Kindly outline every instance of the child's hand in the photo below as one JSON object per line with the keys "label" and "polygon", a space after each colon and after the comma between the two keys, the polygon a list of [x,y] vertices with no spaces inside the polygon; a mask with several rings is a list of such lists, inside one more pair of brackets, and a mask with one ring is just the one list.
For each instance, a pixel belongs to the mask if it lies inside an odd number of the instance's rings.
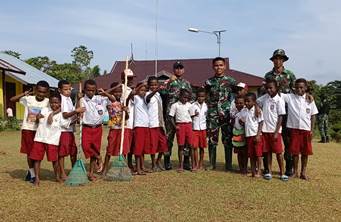
{"label": "child's hand", "polygon": [[273,135],[274,140],[277,140],[278,138],[278,132],[274,133],[274,137]]}
{"label": "child's hand", "polygon": [[257,105],[255,105],[255,113],[254,113],[257,118],[261,116],[261,108]]}
{"label": "child's hand", "polygon": [[80,114],[78,113],[83,113],[87,110],[86,109],[85,107],[79,107],[75,110],[76,112],[76,113]]}
{"label": "child's hand", "polygon": [[31,89],[24,92],[25,97],[26,96],[31,95],[33,95],[33,90]]}
{"label": "child's hand", "polygon": [[313,102],[314,100],[314,99],[313,95],[312,95],[308,93],[306,93],[306,100],[309,104]]}
{"label": "child's hand", "polygon": [[199,116],[199,113],[196,109],[195,111],[195,115],[193,116]]}
{"label": "child's hand", "polygon": [[259,143],[261,141],[260,137],[261,136],[257,134],[255,138],[256,143]]}
{"label": "child's hand", "polygon": [[39,112],[36,116],[37,121],[38,120],[42,118],[45,118],[43,117],[45,116],[40,113]]}
{"label": "child's hand", "polygon": [[47,122],[50,126],[53,122],[53,112],[49,114]]}
{"label": "child's hand", "polygon": [[128,107],[127,106],[123,106],[121,107],[122,111],[127,112],[128,111]]}
{"label": "child's hand", "polygon": [[77,98],[80,99],[84,96],[82,92],[78,92],[77,94]]}
{"label": "child's hand", "polygon": [[171,82],[176,80],[177,79],[176,75],[172,75],[170,78],[170,80]]}
{"label": "child's hand", "polygon": [[106,95],[105,91],[102,89],[104,88],[100,88],[96,91],[98,91],[99,95],[104,96]]}

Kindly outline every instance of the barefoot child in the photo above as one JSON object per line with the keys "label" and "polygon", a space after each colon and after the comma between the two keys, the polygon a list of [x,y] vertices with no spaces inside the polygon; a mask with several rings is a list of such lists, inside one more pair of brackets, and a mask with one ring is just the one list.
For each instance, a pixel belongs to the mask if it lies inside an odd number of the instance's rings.
{"label": "barefoot child", "polygon": [[301,171],[300,178],[306,180],[308,179],[306,172],[307,164],[308,160],[308,156],[313,154],[312,149],[312,145],[313,129],[315,124],[316,116],[318,112],[315,102],[308,98],[306,93],[307,89],[307,81],[304,79],[297,79],[295,82],[295,94],[280,94],[288,105],[288,114],[287,127],[290,128],[290,144],[289,148],[290,152],[293,156],[294,160],[294,177],[298,177],[298,166],[299,156],[301,153]]}
{"label": "barefoot child", "polygon": [[272,179],[272,153],[275,153],[277,160],[280,172],[280,179],[283,181],[287,181],[289,177],[284,174],[283,151],[281,132],[282,132],[282,117],[286,114],[285,107],[285,103],[282,97],[278,93],[278,88],[277,81],[273,79],[267,79],[265,86],[267,92],[268,93],[257,99],[257,104],[262,108],[264,120],[263,123],[262,132],[264,144],[263,151],[263,155],[267,157],[267,165],[268,172],[264,174],[264,178],[268,180]]}
{"label": "barefoot child", "polygon": [[234,152],[237,153],[237,156],[240,173],[243,175],[247,175],[247,174],[248,152],[246,144],[245,134],[245,130],[244,126],[240,123],[242,111],[245,107],[245,97],[240,95],[236,97],[234,101],[235,105],[235,109],[231,109],[230,111],[231,119],[231,123],[233,126],[233,131],[232,144],[234,148]]}
{"label": "barefoot child", "polygon": [[44,157],[46,151],[48,161],[52,162],[53,167],[55,176],[57,182],[62,182],[60,176],[60,172],[58,164],[58,148],[62,127],[66,128],[70,126],[71,121],[63,118],[61,111],[60,113],[61,101],[61,97],[59,93],[52,93],[49,100],[50,108],[43,108],[37,116],[38,127],[35,135],[33,148],[30,153],[30,159],[34,160],[34,170],[36,178],[34,182],[34,185],[38,186],[40,182],[40,164]]}
{"label": "barefoot child", "polygon": [[251,163],[252,177],[260,177],[261,173],[261,160],[263,148],[262,136],[261,132],[263,123],[263,116],[262,112],[257,118],[255,110],[256,100],[256,95],[253,93],[247,93],[245,97],[245,102],[246,108],[243,109],[241,116],[241,124],[244,124],[245,128],[245,133],[248,151],[248,155]]}
{"label": "barefoot child", "polygon": [[[122,85],[117,82],[113,82],[110,86],[112,90],[111,93],[115,98],[116,101],[112,102],[108,107],[109,119],[108,125],[110,129],[108,136],[108,143],[107,150],[105,158],[104,166],[102,172],[103,175],[106,175],[109,168],[109,163],[111,156],[120,156],[121,127],[122,121],[122,114],[126,110],[121,102],[122,92]],[[125,128],[124,135],[124,141],[122,155],[126,156],[130,150],[131,142],[131,130]],[[129,119],[128,115],[126,115],[126,119]]]}
{"label": "barefoot child", "polygon": [[176,129],[176,133],[178,146],[178,152],[179,166],[177,171],[179,172],[179,173],[184,171],[183,164],[183,158],[184,146],[187,144],[189,147],[192,142],[192,120],[190,112],[191,104],[187,101],[190,101],[191,97],[191,95],[189,91],[185,89],[180,89],[179,101],[173,104],[170,109],[169,116],[172,117],[172,123]]}
{"label": "barefoot child", "polygon": [[133,154],[135,155],[136,163],[136,167],[137,175],[145,175],[145,171],[150,172],[144,169],[144,154],[150,154],[150,144],[149,123],[148,108],[145,102],[145,98],[147,87],[143,83],[139,83],[136,87],[135,92],[136,90],[136,95],[132,92],[131,96],[133,96],[132,99],[134,106],[134,143]]}
{"label": "barefoot child", "polygon": [[96,177],[94,176],[94,172],[96,164],[96,161],[100,159],[100,153],[102,133],[102,123],[103,115],[107,106],[110,102],[115,100],[112,95],[109,94],[102,89],[97,90],[101,95],[95,95],[97,89],[96,82],[90,79],[85,81],[84,86],[84,91],[85,95],[81,98],[79,103],[81,108],[82,106],[87,110],[83,113],[82,122],[83,125],[82,130],[82,146],[84,154],[87,159],[90,158],[90,167],[88,175],[90,181],[96,180]]}
{"label": "barefoot child", "polygon": [[27,161],[29,169],[28,168],[27,174],[25,178],[26,181],[34,182],[35,176],[33,162],[29,157],[29,155],[33,146],[34,140],[35,135],[37,127],[36,116],[41,112],[42,108],[48,107],[48,103],[49,101],[47,97],[49,90],[49,84],[45,81],[39,81],[36,85],[35,90],[35,94],[33,97],[31,90],[25,92],[11,98],[10,99],[11,102],[15,102],[19,101],[25,108],[23,121],[21,129],[21,145],[20,152],[27,155]]}
{"label": "barefoot child", "polygon": [[[152,168],[153,171],[163,171],[164,169],[161,164],[161,160],[163,153],[168,151],[167,138],[165,132],[165,125],[163,116],[163,112],[162,99],[159,92],[158,93],[159,87],[158,80],[155,76],[148,77],[148,83],[149,91],[146,95],[146,102],[148,105],[149,127],[150,133],[151,138],[150,139],[151,152]],[[155,153],[159,153],[156,161],[155,159]]]}
{"label": "barefoot child", "polygon": [[[191,160],[192,162],[192,171],[194,172],[198,170],[203,170],[204,149],[207,148],[206,124],[207,106],[205,102],[206,95],[205,88],[201,88],[197,90],[197,101],[192,104],[191,109],[191,114],[193,123],[192,124],[193,133],[192,144]],[[198,159],[198,148],[200,151],[200,158],[198,162]]]}
{"label": "barefoot child", "polygon": [[[67,128],[63,128],[61,133],[58,154],[58,159],[60,172],[60,176],[62,180],[66,180],[67,177],[65,172],[64,165],[64,157],[70,156],[72,167],[75,163],[77,158],[77,147],[75,141],[74,130],[74,126],[72,125]],[[70,97],[71,95],[71,83],[66,80],[60,80],[58,84],[58,90],[61,96],[61,110],[63,118],[68,119],[72,122],[76,121],[77,117],[77,114],[83,113],[85,110],[85,108],[80,107],[76,109],[75,108],[72,101]]]}

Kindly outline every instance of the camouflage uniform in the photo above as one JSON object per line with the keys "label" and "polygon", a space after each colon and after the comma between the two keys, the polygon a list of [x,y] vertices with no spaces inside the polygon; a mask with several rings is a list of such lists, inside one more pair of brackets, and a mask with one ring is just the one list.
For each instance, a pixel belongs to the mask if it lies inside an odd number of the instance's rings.
{"label": "camouflage uniform", "polygon": [[[296,78],[293,72],[289,70],[285,69],[284,68],[282,73],[275,73],[274,69],[269,72],[265,74],[265,79],[274,79],[278,82],[279,86],[279,92],[287,94],[288,93],[293,93],[294,83],[296,79]],[[293,160],[292,156],[289,152],[289,129],[287,129],[286,125],[287,119],[287,115],[285,115],[284,117],[283,115],[282,128],[282,135],[283,141],[285,148],[284,158],[286,162],[286,172],[285,174],[289,176],[292,174]],[[267,171],[267,164],[264,164],[265,171]],[[286,109],[287,111],[287,106]]]}
{"label": "camouflage uniform", "polygon": [[318,125],[321,137],[321,141],[320,142],[324,143],[329,142],[329,138],[328,129],[329,128],[328,119],[329,110],[330,108],[327,99],[322,100],[318,106],[319,113],[317,116]]}
{"label": "camouflage uniform", "polygon": [[[171,167],[170,162],[170,157],[172,153],[172,151],[173,143],[176,131],[171,122],[173,118],[168,115],[172,104],[176,103],[178,101],[181,88],[182,89],[186,89],[191,93],[192,93],[192,89],[190,83],[186,80],[182,78],[177,78],[177,79],[169,83],[166,89],[162,92],[160,93],[165,94],[166,94],[166,106],[165,123],[168,141],[168,145],[169,151],[163,155],[165,155],[165,168],[168,169]],[[186,163],[189,157],[185,157]],[[187,155],[185,156],[188,156],[188,152]]]}
{"label": "camouflage uniform", "polygon": [[207,117],[207,127],[209,143],[209,157],[212,170],[216,168],[216,148],[218,143],[219,129],[221,127],[222,135],[222,141],[224,146],[225,152],[225,169],[232,169],[232,145],[231,141],[232,137],[232,128],[229,123],[230,123],[230,116],[229,112],[232,99],[233,101],[232,87],[236,85],[236,80],[231,77],[223,75],[225,76],[217,77],[215,76],[210,78],[205,82],[204,86],[206,90],[207,94],[207,104],[208,108]]}

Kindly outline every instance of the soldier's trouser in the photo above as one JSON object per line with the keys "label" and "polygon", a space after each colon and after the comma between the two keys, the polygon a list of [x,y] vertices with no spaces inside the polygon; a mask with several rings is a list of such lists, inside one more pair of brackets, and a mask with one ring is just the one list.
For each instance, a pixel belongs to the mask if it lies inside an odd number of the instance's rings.
{"label": "soldier's trouser", "polygon": [[324,116],[319,116],[318,121],[318,125],[320,133],[321,139],[322,140],[326,140],[328,137],[328,115],[322,115]]}
{"label": "soldier's trouser", "polygon": [[285,165],[286,171],[285,169],[285,174],[288,176],[292,175],[293,165],[293,158],[289,151],[290,137],[290,129],[282,125],[282,137],[284,145],[284,158],[286,163]]}
{"label": "soldier's trouser", "polygon": [[[164,165],[166,169],[172,168],[171,167],[171,158],[173,145],[176,132],[176,129],[174,128],[172,123],[170,117],[167,117],[165,123],[167,136],[168,144],[168,152],[164,153]],[[189,165],[189,160],[190,152],[184,152],[184,164],[185,166]]]}
{"label": "soldier's trouser", "polygon": [[[231,135],[231,131],[230,126],[226,123],[221,125],[217,124],[217,126],[220,126],[222,135],[221,136],[222,142],[224,146],[225,158],[225,169],[228,170],[232,169],[232,148]],[[215,128],[209,128],[208,131],[208,138],[209,140],[208,147],[210,164],[213,169],[217,168],[216,167],[216,150],[218,143],[219,131],[219,127]]]}

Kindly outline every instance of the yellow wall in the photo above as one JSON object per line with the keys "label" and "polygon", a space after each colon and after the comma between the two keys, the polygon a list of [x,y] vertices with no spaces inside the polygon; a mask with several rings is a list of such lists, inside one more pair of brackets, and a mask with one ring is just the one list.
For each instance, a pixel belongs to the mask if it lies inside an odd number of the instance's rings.
{"label": "yellow wall", "polygon": [[[4,100],[5,102],[2,85],[3,87],[2,78],[3,73],[1,73],[0,78],[0,115],[1,117],[5,117],[6,116],[6,112],[4,112]],[[12,78],[8,76],[5,76],[5,81],[8,82],[15,83],[16,85],[16,94],[19,94],[23,92],[23,84]],[[15,114],[17,119],[23,119],[24,113],[24,105],[23,107],[20,103],[16,103],[16,114]]]}

